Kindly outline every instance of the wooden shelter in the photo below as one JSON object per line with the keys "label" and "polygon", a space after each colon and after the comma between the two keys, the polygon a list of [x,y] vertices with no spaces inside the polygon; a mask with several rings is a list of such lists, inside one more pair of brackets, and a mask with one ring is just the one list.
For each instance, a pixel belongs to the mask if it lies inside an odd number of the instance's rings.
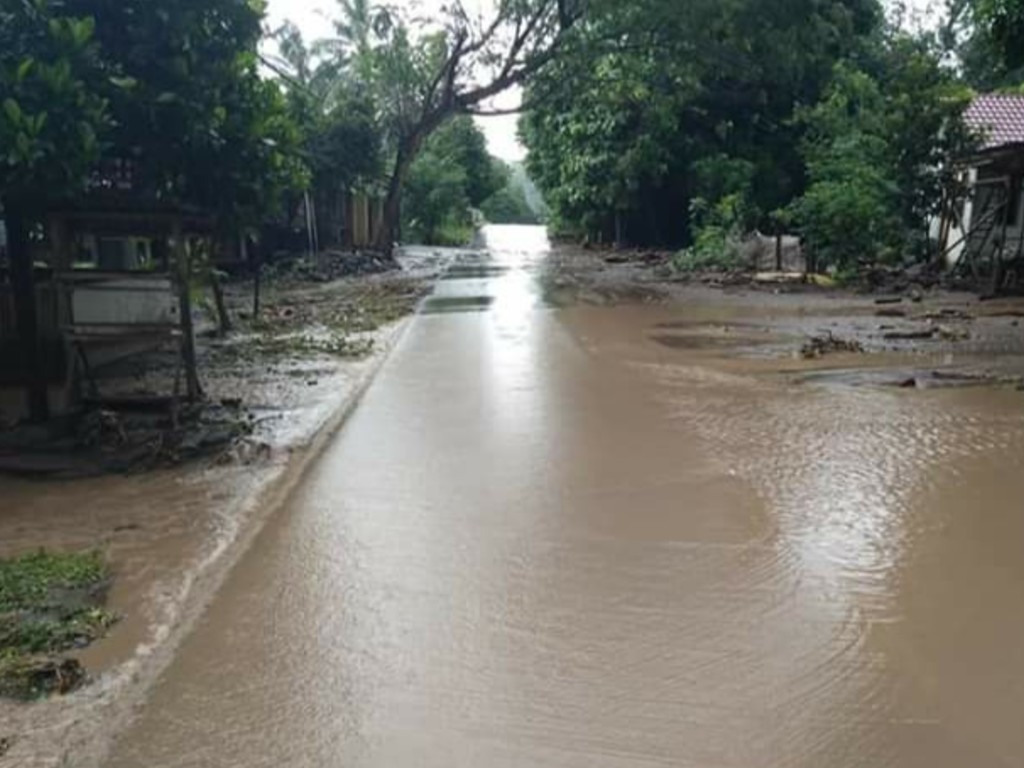
{"label": "wooden shelter", "polygon": [[935,235],[948,266],[980,283],[988,283],[994,292],[1019,284],[1024,263],[1024,129],[1024,95],[989,94],[977,97],[964,114],[968,125],[984,137],[976,153],[959,160],[960,192],[944,200]]}
{"label": "wooden shelter", "polygon": [[[2,384],[26,386],[38,404],[40,396],[58,394],[60,405],[73,405],[86,395],[97,396],[95,363],[173,343],[178,350],[185,393],[191,400],[200,396],[201,389],[196,367],[189,288],[192,244],[214,236],[214,218],[193,208],[135,196],[129,176],[109,174],[78,204],[48,211],[43,218],[44,238],[31,242],[22,257],[29,262],[16,265],[12,251],[9,280],[0,280],[0,365]],[[34,323],[25,323],[26,314],[35,319]],[[173,396],[179,396],[176,379]]]}

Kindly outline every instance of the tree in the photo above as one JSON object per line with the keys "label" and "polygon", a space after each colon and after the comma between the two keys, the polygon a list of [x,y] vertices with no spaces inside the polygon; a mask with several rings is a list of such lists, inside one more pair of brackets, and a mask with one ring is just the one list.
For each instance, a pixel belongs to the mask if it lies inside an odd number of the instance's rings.
{"label": "tree", "polygon": [[[38,218],[54,203],[80,192],[99,160],[112,159],[132,162],[135,196],[198,206],[216,214],[224,235],[276,205],[285,188],[303,183],[304,169],[297,151],[298,132],[289,118],[277,85],[259,79],[256,50],[261,33],[260,5],[243,0],[12,0],[0,12],[0,70],[4,88],[0,124],[0,144],[6,154],[0,173],[0,190],[12,235],[12,267],[19,294],[30,296],[31,266],[24,255],[25,223]],[[22,342],[34,346],[34,314],[22,306]],[[36,385],[32,412],[42,414],[45,394]],[[39,372],[34,357],[26,356],[27,365]]]}
{"label": "tree", "polygon": [[45,0],[22,0],[0,10],[0,199],[7,224],[10,269],[15,294],[18,333],[21,343],[21,358],[29,378],[28,397],[31,418],[41,420],[48,415],[45,378],[38,352],[33,266],[28,250],[28,230],[38,212],[52,203],[76,196],[84,187],[89,171],[101,153],[103,136],[111,126],[105,100],[96,90],[104,75],[93,34],[95,25],[91,18],[60,15],[58,6]]}
{"label": "tree", "polygon": [[410,169],[406,182],[403,209],[404,228],[413,238],[429,244],[463,245],[467,239],[472,225],[471,208],[478,208],[501,188],[504,178],[496,171],[493,160],[487,153],[485,137],[470,117],[463,115],[450,120],[430,137]]}
{"label": "tree", "polygon": [[1024,2],[1020,0],[974,0],[973,5],[975,23],[992,50],[1008,68],[1014,69],[1024,66]]}
{"label": "tree", "polygon": [[838,64],[828,91],[818,104],[800,114],[808,133],[802,146],[811,185],[791,208],[810,248],[826,263],[845,268],[864,262],[926,256],[928,219],[939,211],[943,188],[952,183],[951,160],[968,152],[973,140],[961,117],[971,95],[958,80],[955,72],[942,65],[940,52],[930,36],[915,36],[890,28],[859,59]]}
{"label": "tree", "polygon": [[[374,101],[349,66],[354,60],[349,53],[347,40],[320,41],[308,47],[298,29],[288,22],[272,34],[278,43],[279,53],[270,63],[281,82],[292,119],[302,132],[302,154],[309,168],[318,224],[325,245],[336,245],[340,242],[341,224],[337,217],[343,195],[356,188],[374,186],[381,175],[382,159],[382,141]],[[355,14],[364,4],[350,4],[349,11]]]}
{"label": "tree", "polygon": [[471,206],[478,207],[504,184],[504,176],[495,166],[493,159],[488,153],[485,136],[469,116],[460,115],[447,123],[428,140],[430,151],[443,157],[450,163],[461,168],[466,175],[465,196]]}
{"label": "tree", "polygon": [[498,0],[488,17],[468,12],[460,0],[446,5],[436,20],[411,25],[397,10],[369,12],[373,20],[371,43],[359,50],[366,25],[352,28],[361,63],[357,69],[372,83],[392,160],[383,213],[375,235],[376,246],[390,252],[400,213],[400,202],[403,186],[427,138],[455,115],[480,113],[489,99],[532,76],[550,62],[561,49],[583,10],[578,0]]}
{"label": "tree", "polygon": [[632,3],[603,4],[589,15],[569,50],[530,83],[521,131],[529,149],[529,169],[552,206],[554,222],[573,234],[637,242],[687,243],[692,234],[689,219],[692,201],[696,196],[715,206],[697,186],[696,164],[712,156],[752,163],[751,204],[760,212],[778,209],[804,188],[804,164],[799,152],[800,127],[792,121],[797,106],[816,102],[828,81],[835,62],[857,48],[881,17],[875,0],[734,0],[724,3],[717,0],[640,0]]}
{"label": "tree", "polygon": [[516,169],[500,160],[493,159],[494,177],[502,181],[501,187],[483,202],[479,207],[488,222],[496,224],[540,224],[540,218],[531,206],[526,190],[526,181]]}
{"label": "tree", "polygon": [[112,153],[135,162],[138,191],[154,197],[197,205],[215,212],[223,222],[252,221],[265,206],[273,205],[283,186],[301,182],[302,168],[296,161],[297,132],[288,117],[277,86],[259,78],[257,48],[261,35],[262,7],[247,0],[62,0],[66,13],[96,19],[95,37],[107,68],[116,74],[120,86],[106,93],[115,124],[110,137]]}
{"label": "tree", "polygon": [[810,180],[809,188],[791,207],[808,247],[821,265],[833,265],[841,269],[855,267],[861,261],[873,261],[883,251],[898,245],[902,234],[898,214],[899,190],[892,177],[892,164],[886,135],[884,97],[877,82],[869,76],[841,63],[826,98],[802,116],[810,130],[804,148]]}

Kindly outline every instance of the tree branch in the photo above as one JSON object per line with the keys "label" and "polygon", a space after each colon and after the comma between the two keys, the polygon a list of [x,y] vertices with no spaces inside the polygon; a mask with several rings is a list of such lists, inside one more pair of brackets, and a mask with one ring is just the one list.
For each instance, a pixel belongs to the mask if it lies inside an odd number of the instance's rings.
{"label": "tree branch", "polygon": [[534,102],[520,104],[516,107],[492,109],[470,106],[464,109],[466,113],[478,117],[496,117],[520,114],[533,108]]}

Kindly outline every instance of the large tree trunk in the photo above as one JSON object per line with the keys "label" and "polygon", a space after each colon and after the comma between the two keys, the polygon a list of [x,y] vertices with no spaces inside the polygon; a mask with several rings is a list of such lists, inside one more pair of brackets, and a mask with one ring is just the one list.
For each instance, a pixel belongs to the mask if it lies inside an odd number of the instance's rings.
{"label": "large tree trunk", "polygon": [[46,377],[40,353],[38,319],[33,264],[29,246],[28,222],[23,212],[15,205],[5,202],[6,224],[11,275],[22,370],[26,384],[25,391],[31,421],[44,421],[50,417]]}
{"label": "large tree trunk", "polygon": [[400,143],[384,204],[381,218],[377,225],[374,235],[374,247],[390,256],[393,251],[394,242],[400,226],[402,190],[411,167],[418,154],[424,140],[441,120],[433,119],[418,127],[416,131]]}

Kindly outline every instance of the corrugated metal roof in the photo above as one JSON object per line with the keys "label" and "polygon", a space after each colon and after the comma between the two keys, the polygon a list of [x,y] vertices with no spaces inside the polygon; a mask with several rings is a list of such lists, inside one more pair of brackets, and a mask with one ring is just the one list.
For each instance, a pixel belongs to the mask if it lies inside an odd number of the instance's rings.
{"label": "corrugated metal roof", "polygon": [[976,97],[965,112],[965,120],[970,127],[984,132],[985,137],[982,148],[986,150],[1013,144],[1024,143],[1024,95],[1004,94],[987,94]]}

